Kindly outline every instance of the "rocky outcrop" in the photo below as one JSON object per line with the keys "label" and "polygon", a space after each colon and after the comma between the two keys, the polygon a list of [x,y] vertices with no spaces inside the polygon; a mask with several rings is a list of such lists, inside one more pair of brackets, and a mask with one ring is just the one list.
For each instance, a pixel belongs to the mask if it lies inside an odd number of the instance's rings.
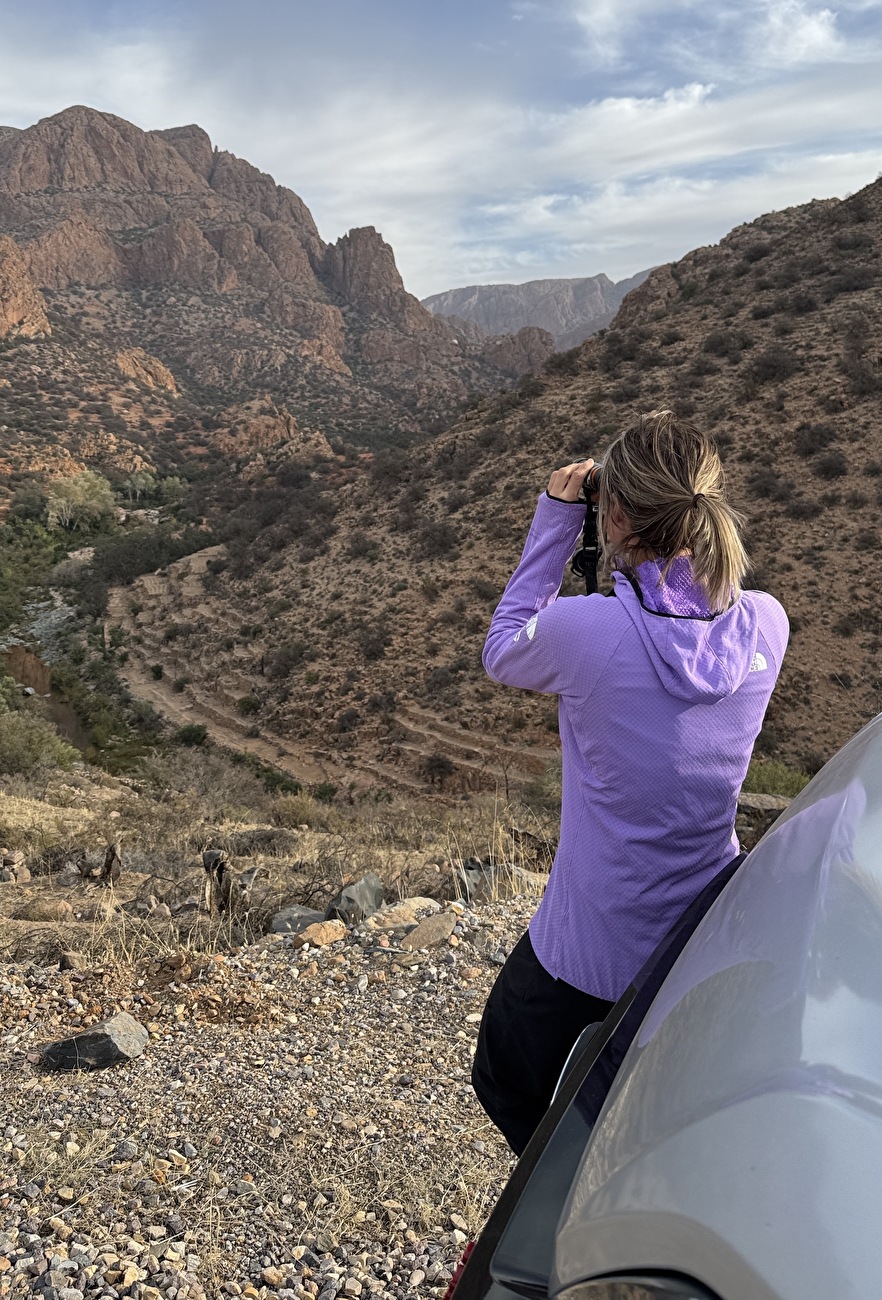
{"label": "rocky outcrop", "polygon": [[327,439],[319,432],[300,428],[295,418],[285,406],[277,407],[267,396],[227,410],[224,425],[215,435],[216,444],[225,456],[238,459],[285,446],[292,455],[310,453],[329,458],[333,453]]}
{"label": "rocky outcrop", "polygon": [[29,276],[24,258],[13,240],[0,235],[0,338],[13,334],[29,337],[48,335],[51,331],[42,297]]}
{"label": "rocky outcrop", "polygon": [[[323,243],[308,209],[297,195],[244,160],[216,148],[197,124],[146,132],[114,115],[75,105],[24,130],[0,131],[0,231],[16,241],[34,286],[53,292],[53,308],[71,328],[64,336],[100,346],[106,331],[110,375],[117,373],[116,355],[142,349],[172,372],[180,388],[213,395],[214,410],[269,390],[306,420],[357,443],[397,430],[411,438],[423,430],[428,412],[434,424],[453,414],[469,392],[493,392],[532,363],[513,359],[535,344],[490,349],[431,315],[403,286],[391,248],[372,227],[353,230],[330,248]],[[126,419],[125,406],[115,410],[117,420]]]}
{"label": "rocky outcrop", "polygon": [[120,251],[110,236],[79,215],[63,219],[53,228],[24,246],[22,251],[27,260],[31,276],[37,284],[46,289],[61,291],[80,285],[98,286],[121,285],[127,277]]}
{"label": "rocky outcrop", "polygon": [[634,276],[615,283],[604,274],[584,278],[538,280],[519,285],[510,284],[471,286],[434,295],[423,300],[423,305],[436,315],[472,321],[489,334],[514,333],[528,324],[539,327],[553,334],[557,348],[571,348],[609,323],[627,293],[646,278],[648,272],[641,272]]}
{"label": "rocky outcrop", "polygon": [[555,340],[548,331],[532,326],[520,329],[516,335],[505,335],[487,341],[480,354],[506,374],[515,377],[528,373],[539,374],[550,355],[555,351]]}
{"label": "rocky outcrop", "polygon": [[178,391],[174,377],[169,369],[157,358],[152,356],[141,348],[133,348],[119,352],[116,358],[117,364],[122,373],[151,389],[162,388],[174,394]]}
{"label": "rocky outcrop", "polygon": [[399,328],[430,334],[449,343],[449,330],[439,329],[439,325],[413,295],[407,293],[395,262],[393,251],[372,226],[352,230],[325,251],[323,270],[328,287],[347,302],[356,306],[366,313],[380,315]]}

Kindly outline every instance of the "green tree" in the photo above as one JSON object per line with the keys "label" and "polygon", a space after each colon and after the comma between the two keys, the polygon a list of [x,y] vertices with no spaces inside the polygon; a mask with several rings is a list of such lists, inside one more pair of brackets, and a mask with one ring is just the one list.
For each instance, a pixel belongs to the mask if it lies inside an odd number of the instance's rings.
{"label": "green tree", "polygon": [[151,497],[157,492],[157,480],[154,474],[146,470],[140,470],[132,473],[122,482],[122,490],[129,502],[139,503],[142,496]]}
{"label": "green tree", "polygon": [[47,512],[49,526],[74,530],[95,525],[112,516],[115,504],[111,484],[101,475],[89,469],[80,474],[54,479],[47,488]]}

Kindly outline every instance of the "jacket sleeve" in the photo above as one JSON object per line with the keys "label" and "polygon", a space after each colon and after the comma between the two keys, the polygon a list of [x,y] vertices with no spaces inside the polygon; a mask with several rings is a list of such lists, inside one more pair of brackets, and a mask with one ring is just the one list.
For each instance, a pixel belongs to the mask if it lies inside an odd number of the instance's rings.
{"label": "jacket sleeve", "polygon": [[483,651],[483,664],[490,677],[502,684],[550,694],[567,694],[575,673],[577,660],[572,640],[576,607],[585,603],[578,596],[557,600],[564,570],[576,547],[584,522],[585,504],[561,502],[544,494],[540,498],[520,562],[513,575],[494,614]]}

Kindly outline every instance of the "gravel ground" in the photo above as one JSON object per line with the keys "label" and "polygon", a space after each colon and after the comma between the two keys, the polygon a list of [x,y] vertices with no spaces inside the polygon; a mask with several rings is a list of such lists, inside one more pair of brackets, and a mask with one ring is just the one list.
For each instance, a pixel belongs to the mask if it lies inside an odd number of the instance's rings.
{"label": "gravel ground", "polygon": [[[0,1110],[0,1297],[38,1293],[51,1300],[130,1296],[144,1300],[196,1300],[204,1295],[294,1300],[442,1295],[465,1241],[477,1231],[512,1168],[510,1154],[472,1096],[468,1075],[480,1012],[499,965],[535,909],[535,897],[474,905],[444,904],[457,915],[455,931],[436,946],[411,952],[401,944],[408,927],[438,904],[360,925],[329,946],[296,948],[296,938],[273,936],[233,954],[152,959],[75,971],[29,965],[0,966],[0,1064],[5,1082]],[[40,1046],[125,1009],[149,1028],[150,1042],[140,1058],[104,1072],[59,1074],[41,1069]]]}

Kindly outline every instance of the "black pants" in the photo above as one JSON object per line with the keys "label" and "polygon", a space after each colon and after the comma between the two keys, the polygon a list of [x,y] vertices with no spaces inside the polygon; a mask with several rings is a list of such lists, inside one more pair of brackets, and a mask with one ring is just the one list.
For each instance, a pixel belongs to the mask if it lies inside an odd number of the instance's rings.
{"label": "black pants", "polygon": [[517,1155],[521,1154],[549,1106],[558,1078],[573,1045],[586,1025],[604,1020],[614,1003],[588,995],[570,985],[549,975],[536,956],[527,932],[511,952],[492,989],[482,1016],[471,1080],[480,1103]]}

